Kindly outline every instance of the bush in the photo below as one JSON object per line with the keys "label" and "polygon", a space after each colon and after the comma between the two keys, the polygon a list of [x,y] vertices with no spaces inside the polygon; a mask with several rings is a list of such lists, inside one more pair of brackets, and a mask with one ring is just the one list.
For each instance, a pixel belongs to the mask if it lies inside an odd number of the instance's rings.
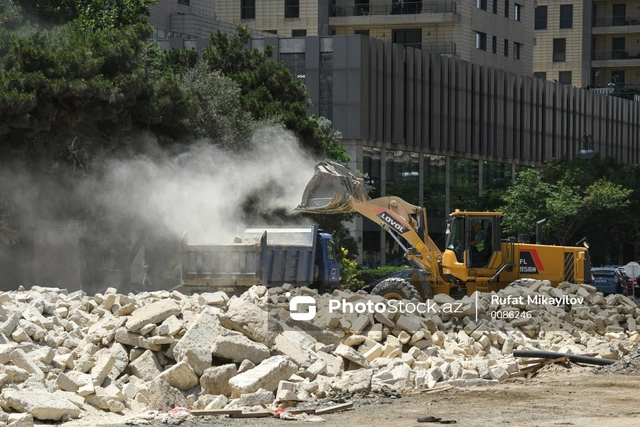
{"label": "bush", "polygon": [[349,259],[348,254],[348,250],[343,247],[341,250],[342,254],[342,258],[340,261],[340,282],[344,289],[348,289],[354,291],[356,291],[361,288],[365,283],[357,278],[357,270],[356,268],[357,264],[355,260]]}
{"label": "bush", "polygon": [[388,275],[403,269],[407,269],[407,266],[383,266],[374,269],[362,270],[358,270],[356,273],[357,279],[361,281],[366,284],[372,281],[380,279]]}

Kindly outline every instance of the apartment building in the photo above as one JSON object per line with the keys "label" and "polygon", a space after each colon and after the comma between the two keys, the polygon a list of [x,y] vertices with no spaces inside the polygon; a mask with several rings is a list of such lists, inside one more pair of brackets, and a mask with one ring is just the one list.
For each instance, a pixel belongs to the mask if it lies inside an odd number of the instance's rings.
{"label": "apartment building", "polygon": [[383,40],[416,48],[433,53],[450,55],[488,67],[493,67],[516,73],[531,74],[533,61],[533,2],[529,0],[476,0],[469,2],[449,0],[218,0],[216,4],[217,19],[229,23],[246,25],[253,29],[265,31],[284,37],[295,37],[360,34]]}
{"label": "apartment building", "polygon": [[640,1],[626,2],[618,0],[573,2],[569,0],[539,0],[535,9],[534,26],[535,45],[534,50],[534,75],[548,80],[580,87],[603,88],[620,88],[640,85]]}
{"label": "apartment building", "polygon": [[[231,21],[227,22],[220,20],[216,8],[216,0],[159,0],[150,9],[150,13],[148,21],[154,28],[153,38],[158,40],[163,48],[184,46],[183,40],[188,40],[187,47],[194,47],[201,48],[208,42],[211,34],[219,30],[233,34],[236,27]],[[254,35],[264,37],[270,34],[253,28]],[[239,0],[232,3],[240,5]]]}

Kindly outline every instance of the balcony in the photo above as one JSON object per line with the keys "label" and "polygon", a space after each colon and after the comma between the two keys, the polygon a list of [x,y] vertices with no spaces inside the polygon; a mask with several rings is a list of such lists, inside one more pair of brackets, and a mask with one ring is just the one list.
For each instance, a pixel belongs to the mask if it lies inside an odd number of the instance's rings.
{"label": "balcony", "polygon": [[162,40],[175,39],[194,40],[198,38],[193,35],[186,34],[179,32],[157,28],[154,28],[152,34],[150,38],[152,40]]}
{"label": "balcony", "polygon": [[330,25],[381,25],[411,23],[427,23],[460,22],[457,13],[457,3],[453,1],[436,0],[428,1],[368,0],[337,0],[330,12]]}
{"label": "balcony", "polygon": [[612,94],[614,90],[613,87],[608,87],[604,88],[591,88],[590,91],[604,95],[608,95]]}
{"label": "balcony", "polygon": [[339,1],[334,5],[330,15],[332,17],[363,16],[386,15],[406,15],[428,13],[456,13],[456,3],[452,1],[393,1],[389,0],[385,1],[379,1],[365,2],[357,0],[346,0]]}
{"label": "balcony", "polygon": [[428,43],[397,43],[407,47],[411,47],[425,51],[433,54],[444,55],[457,55],[456,48],[456,44],[448,42],[430,42]]}
{"label": "balcony", "polygon": [[422,43],[422,50],[435,54],[448,55],[457,55],[456,48],[456,43],[441,42],[435,43],[434,41],[430,43]]}
{"label": "balcony", "polygon": [[[614,34],[634,32],[640,32],[640,15],[629,15],[625,16],[597,16],[592,19],[592,34]],[[628,28],[636,26],[638,28]]]}
{"label": "balcony", "polygon": [[635,52],[631,53],[626,50],[604,50],[600,51],[592,51],[592,61],[605,60],[631,60],[640,58],[640,52]]}
{"label": "balcony", "polygon": [[640,66],[640,51],[636,50],[632,51],[626,50],[600,50],[592,52],[592,67],[596,68],[605,67],[636,67]]}

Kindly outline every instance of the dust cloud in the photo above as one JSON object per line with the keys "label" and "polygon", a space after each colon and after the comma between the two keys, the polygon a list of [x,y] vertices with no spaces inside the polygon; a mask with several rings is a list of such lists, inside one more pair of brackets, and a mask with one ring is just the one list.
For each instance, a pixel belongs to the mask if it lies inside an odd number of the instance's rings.
{"label": "dust cloud", "polygon": [[[143,157],[111,163],[106,174],[99,184],[98,202],[110,211],[134,217],[153,228],[163,227],[178,237],[187,229],[189,243],[229,243],[247,221],[243,214],[242,206],[248,199],[254,202],[253,210],[267,214],[279,209],[291,213],[300,202],[305,186],[313,174],[315,160],[301,149],[297,139],[290,133],[277,127],[258,130],[253,137],[254,150],[239,155],[223,151],[208,143],[198,143],[188,152],[173,158],[153,159],[149,157]],[[265,225],[266,218],[254,219],[252,225]]]}
{"label": "dust cloud", "polygon": [[[154,263],[156,273],[165,283],[173,285],[178,281],[179,238],[187,230],[189,243],[212,244],[230,244],[245,225],[270,225],[308,223],[308,219],[294,214],[294,208],[300,203],[306,184],[312,177],[316,160],[303,150],[295,136],[279,127],[259,129],[252,137],[253,150],[242,153],[229,153],[205,141],[190,145],[188,151],[172,156],[150,136],[140,135],[135,139],[135,150],[140,153],[125,159],[102,160],[80,167],[62,165],[56,170],[35,167],[16,161],[4,163],[0,168],[0,289],[15,289],[19,284],[53,286],[74,290],[117,285],[128,265],[136,275],[141,267],[130,262],[138,252],[139,237],[146,235],[144,257]],[[292,216],[282,221],[279,214],[285,212]],[[246,217],[246,210],[254,214]]]}

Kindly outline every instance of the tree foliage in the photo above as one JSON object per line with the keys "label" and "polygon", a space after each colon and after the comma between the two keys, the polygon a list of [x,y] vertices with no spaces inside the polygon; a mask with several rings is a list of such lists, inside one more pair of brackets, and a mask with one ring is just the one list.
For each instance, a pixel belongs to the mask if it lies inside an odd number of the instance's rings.
{"label": "tree foliage", "polygon": [[76,0],[2,0],[11,3],[12,3],[20,8],[25,17],[36,22],[43,27],[50,27],[65,24],[78,18],[80,12],[91,0],[80,1]]}
{"label": "tree foliage", "polygon": [[349,251],[343,247],[341,249],[342,257],[339,263],[340,267],[340,284],[343,286],[341,287],[355,291],[361,288],[365,283],[357,277],[357,265],[356,261],[349,257]]}
{"label": "tree foliage", "polygon": [[273,46],[266,46],[263,51],[245,48],[251,37],[251,33],[245,26],[238,26],[235,34],[230,37],[225,33],[219,31],[212,35],[211,42],[203,51],[203,59],[211,70],[220,72],[237,83],[242,92],[242,109],[249,112],[255,120],[275,120],[281,122],[301,139],[304,146],[317,156],[324,156],[328,153],[338,156],[343,156],[334,143],[336,135],[332,133],[327,134],[326,124],[313,117],[306,117],[306,111],[309,105],[309,98],[304,85],[299,81],[293,80],[290,72],[282,62],[269,60],[273,54]]}
{"label": "tree foliage", "polygon": [[585,174],[577,174],[573,167],[558,168],[558,164],[552,164],[546,170],[529,169],[520,173],[515,182],[505,193],[503,197],[504,205],[500,208],[504,213],[503,230],[508,233],[518,234],[522,233],[531,234],[535,233],[535,223],[542,219],[547,219],[544,228],[547,242],[561,245],[572,244],[579,239],[578,235],[583,232],[588,235],[595,235],[594,218],[614,217],[624,213],[625,208],[629,206],[632,190],[611,182],[607,178],[585,179]]}
{"label": "tree foliage", "polygon": [[[12,148],[37,145],[51,156],[57,156],[60,148],[55,142],[66,144],[78,137],[93,141],[108,141],[120,131],[127,131],[134,126],[156,130],[174,137],[185,133],[188,99],[175,74],[167,69],[152,74],[144,67],[149,64],[143,60],[151,28],[145,21],[147,0],[124,1],[127,6],[122,13],[109,14],[110,23],[89,22],[84,10],[77,19],[67,24],[25,35],[17,32],[10,34],[5,45],[6,54],[0,59],[0,115],[3,119],[0,128],[1,142],[11,142]],[[100,17],[97,12],[91,16],[92,21]],[[87,7],[96,7],[97,2],[92,2]]]}

